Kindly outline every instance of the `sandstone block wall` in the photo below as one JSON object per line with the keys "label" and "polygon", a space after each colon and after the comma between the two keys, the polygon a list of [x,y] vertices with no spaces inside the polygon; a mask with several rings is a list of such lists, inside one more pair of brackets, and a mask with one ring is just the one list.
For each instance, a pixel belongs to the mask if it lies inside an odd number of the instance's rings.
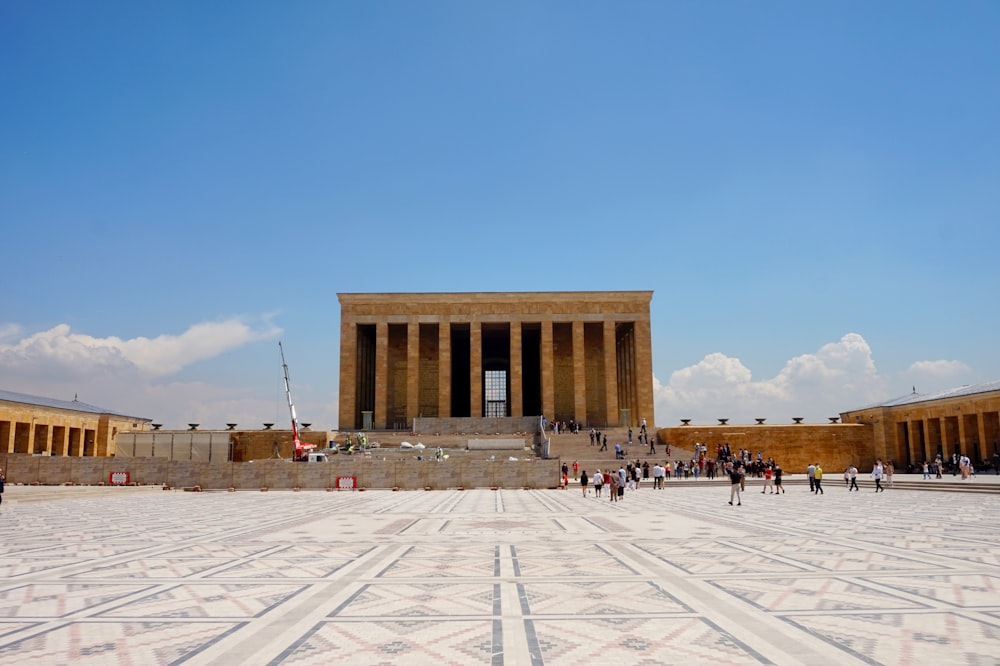
{"label": "sandstone block wall", "polygon": [[264,487],[279,489],[303,488],[308,489],[336,488],[338,477],[356,477],[359,487],[372,488],[431,489],[496,487],[505,488],[552,488],[559,484],[559,460],[488,461],[480,460],[419,461],[411,459],[388,461],[354,458],[325,463],[295,463],[285,460],[258,460],[253,462],[215,463],[192,461],[174,461],[155,458],[81,458],[38,456],[23,454],[0,454],[0,464],[5,470],[8,483],[59,485],[70,483],[81,485],[107,484],[111,472],[129,472],[131,481],[143,485],[164,484],[175,487],[200,486],[204,489],[227,489],[255,490]]}
{"label": "sandstone block wall", "polygon": [[796,424],[790,425],[681,426],[657,429],[658,440],[692,452],[696,442],[707,445],[708,456],[714,458],[719,444],[729,442],[731,450],[750,449],[755,457],[760,450],[764,459],[771,457],[788,473],[802,473],[809,464],[819,462],[828,474],[841,472],[852,463],[863,471],[869,471],[876,459],[872,426],[859,424]]}

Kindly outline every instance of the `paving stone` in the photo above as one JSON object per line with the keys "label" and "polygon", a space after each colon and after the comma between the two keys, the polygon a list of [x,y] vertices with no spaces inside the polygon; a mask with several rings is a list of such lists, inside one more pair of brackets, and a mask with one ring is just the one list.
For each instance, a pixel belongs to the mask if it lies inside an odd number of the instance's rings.
{"label": "paving stone", "polygon": [[616,664],[997,664],[1000,641],[1000,495],[896,489],[885,493],[850,493],[833,485],[819,498],[800,485],[779,496],[744,495],[742,507],[729,506],[727,482],[629,491],[620,503],[570,490],[522,490],[184,493],[138,488],[97,489],[8,487],[0,512],[0,655],[10,663],[81,664],[470,664],[544,666],[587,663]]}

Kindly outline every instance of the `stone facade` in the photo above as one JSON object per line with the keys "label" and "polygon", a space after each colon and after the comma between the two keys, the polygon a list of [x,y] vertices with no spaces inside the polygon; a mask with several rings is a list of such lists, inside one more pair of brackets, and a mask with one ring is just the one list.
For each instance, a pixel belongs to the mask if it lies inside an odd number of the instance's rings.
{"label": "stone facade", "polygon": [[809,464],[819,462],[830,476],[841,472],[853,463],[860,470],[870,470],[875,459],[872,446],[872,427],[859,424],[804,424],[770,425],[757,424],[753,425],[692,425],[662,428],[656,430],[660,441],[693,452],[696,443],[707,445],[707,456],[715,459],[719,445],[728,443],[732,452],[742,449],[751,450],[754,460],[759,450],[764,460],[772,458],[789,474],[803,473]]}
{"label": "stone facade", "polygon": [[922,466],[923,461],[933,461],[939,453],[944,460],[956,455],[966,455],[978,466],[1000,462],[1000,381],[988,384],[958,388],[933,394],[912,394],[875,406],[841,413],[842,422],[865,424],[872,428],[874,456],[895,460],[898,468]]}
{"label": "stone facade", "polygon": [[649,307],[653,293],[648,291],[594,292],[337,294],[341,305],[339,429],[411,429],[414,418],[462,418],[538,416],[599,426],[636,425],[643,419],[653,422],[652,361]]}
{"label": "stone facade", "polygon": [[0,391],[0,452],[79,457],[115,455],[115,438],[122,432],[149,430],[150,419],[116,414],[98,407],[75,401],[64,401],[4,391]]}

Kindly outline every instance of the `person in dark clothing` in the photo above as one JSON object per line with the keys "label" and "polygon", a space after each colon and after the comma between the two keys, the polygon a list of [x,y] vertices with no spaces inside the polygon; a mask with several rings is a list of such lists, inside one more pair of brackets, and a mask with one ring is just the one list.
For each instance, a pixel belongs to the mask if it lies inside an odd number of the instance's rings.
{"label": "person in dark clothing", "polygon": [[729,474],[731,482],[731,491],[729,503],[731,506],[735,495],[738,507],[741,504],[740,494],[741,484],[744,476],[742,470],[734,465]]}
{"label": "person in dark clothing", "polygon": [[776,463],[773,470],[774,478],[775,494],[778,494],[778,492],[785,493],[782,483],[782,476],[783,472],[779,465]]}

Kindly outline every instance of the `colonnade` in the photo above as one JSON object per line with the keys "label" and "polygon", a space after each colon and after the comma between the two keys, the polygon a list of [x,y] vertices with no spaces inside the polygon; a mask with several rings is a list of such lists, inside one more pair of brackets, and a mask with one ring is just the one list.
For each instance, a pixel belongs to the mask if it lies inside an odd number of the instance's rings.
{"label": "colonnade", "polygon": [[552,419],[604,426],[636,424],[644,417],[653,422],[652,369],[649,318],[650,292],[559,292],[518,294],[341,294],[340,428],[409,429],[414,417],[516,417],[540,415]]}
{"label": "colonnade", "polygon": [[107,455],[107,442],[98,439],[99,427],[96,423],[75,426],[66,424],[64,419],[54,419],[50,421],[43,416],[37,416],[24,421],[12,420],[0,420],[0,450],[9,453],[22,453],[42,455],[73,456],[84,456]]}
{"label": "colonnade", "polygon": [[900,454],[899,459],[915,465],[920,465],[925,461],[932,461],[940,454],[944,460],[951,460],[953,455],[967,456],[974,462],[993,462],[994,457],[1000,454],[1000,414],[996,411],[976,411],[946,415],[929,415],[925,418],[896,421],[896,448]]}

